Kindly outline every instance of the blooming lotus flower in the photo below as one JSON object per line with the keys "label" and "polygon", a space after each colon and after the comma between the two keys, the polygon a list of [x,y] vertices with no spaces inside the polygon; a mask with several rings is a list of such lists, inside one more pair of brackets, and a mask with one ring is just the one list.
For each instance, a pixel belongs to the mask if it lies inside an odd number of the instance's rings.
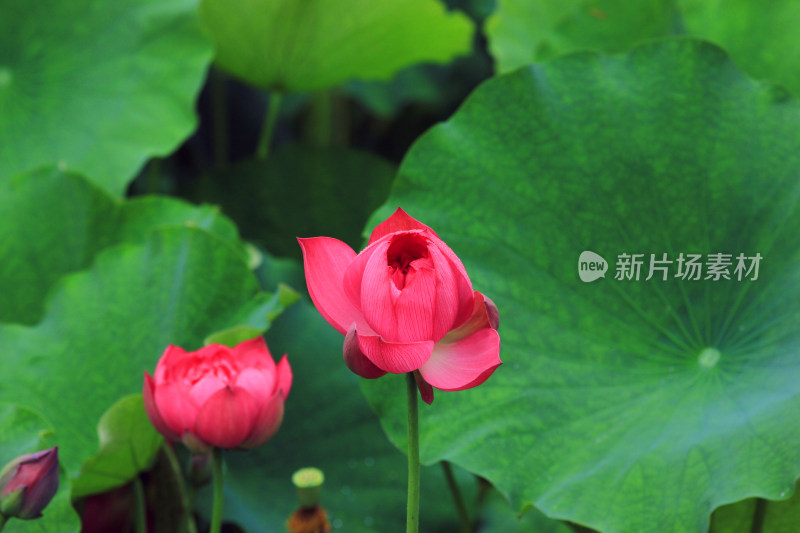
{"label": "blooming lotus flower", "polygon": [[263,338],[259,337],[241,343],[232,348],[212,343],[195,352],[187,352],[176,346],[169,346],[157,364],[154,377],[145,372],[143,394],[146,411],[155,428],[170,441],[183,441],[194,453],[204,453],[212,446],[223,448],[251,448],[262,444],[271,438],[280,426],[284,411],[284,403],[292,385],[292,374],[286,355],[276,366]]}
{"label": "blooming lotus flower", "polygon": [[54,496],[58,488],[58,459],[57,446],[50,449],[18,457],[6,465],[0,472],[0,514],[6,517],[14,517],[22,519],[40,518],[42,511]]}
{"label": "blooming lotus flower", "polygon": [[399,210],[375,228],[365,249],[358,254],[342,241],[326,237],[298,239],[303,252],[306,279],[310,295],[317,309],[330,324],[345,336],[343,351],[346,364],[355,373],[366,378],[378,378],[385,374],[414,372],[423,399],[429,404],[434,400],[431,386],[446,391],[469,389],[483,383],[502,362],[499,357],[498,312],[492,301],[473,289],[471,282],[460,260],[432,229]]}

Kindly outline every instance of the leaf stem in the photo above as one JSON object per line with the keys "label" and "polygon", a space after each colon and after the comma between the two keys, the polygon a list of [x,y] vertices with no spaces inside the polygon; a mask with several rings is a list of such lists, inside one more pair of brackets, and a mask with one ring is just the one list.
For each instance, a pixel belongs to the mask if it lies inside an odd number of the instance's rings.
{"label": "leaf stem", "polygon": [[334,125],[334,93],[330,90],[321,90],[312,94],[312,98],[310,110],[307,121],[307,140],[312,146],[321,147],[329,147],[333,145],[334,139],[334,135],[333,131]]}
{"label": "leaf stem", "polygon": [[159,181],[161,169],[161,161],[157,158],[152,158],[146,168],[146,194],[158,194],[159,190]]}
{"label": "leaf stem", "polygon": [[257,159],[266,160],[269,154],[275,127],[279,113],[283,95],[275,91],[269,91],[267,98],[268,107],[260,138],[259,139],[256,151],[256,155]]}
{"label": "leaf stem", "polygon": [[222,521],[224,493],[223,489],[222,452],[221,448],[213,447],[212,466],[213,496],[212,518],[209,533],[220,533]]}
{"label": "leaf stem", "polygon": [[765,519],[767,507],[767,501],[762,498],[756,498],[755,507],[751,526],[750,533],[761,533],[762,531]]}
{"label": "leaf stem", "polygon": [[407,533],[418,533],[419,525],[420,474],[419,443],[417,386],[413,373],[406,373],[408,413],[408,487],[407,510]]}
{"label": "leaf stem", "polygon": [[228,135],[226,82],[224,74],[216,69],[211,70],[211,97],[212,103],[214,160],[215,168],[219,170],[226,166],[228,158]]}
{"label": "leaf stem", "polygon": [[441,461],[441,463],[446,479],[457,509],[459,517],[462,533],[472,533],[472,525],[460,490],[456,482],[450,463],[446,461]]}
{"label": "leaf stem", "polygon": [[137,475],[133,480],[133,489],[135,513],[134,519],[135,529],[136,533],[147,533],[147,527],[146,506],[144,490],[141,477]]}

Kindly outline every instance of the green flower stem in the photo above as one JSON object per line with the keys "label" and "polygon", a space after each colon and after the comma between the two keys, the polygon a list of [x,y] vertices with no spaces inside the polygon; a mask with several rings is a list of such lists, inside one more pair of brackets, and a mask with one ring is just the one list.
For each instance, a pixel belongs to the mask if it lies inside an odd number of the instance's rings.
{"label": "green flower stem", "polygon": [[0,531],[2,531],[6,523],[7,519],[8,518],[1,514],[0,515]]}
{"label": "green flower stem", "polygon": [[213,498],[212,517],[209,533],[220,533],[222,520],[224,495],[223,488],[222,455],[222,449],[214,447],[213,451],[212,464]]}
{"label": "green flower stem", "polygon": [[256,152],[256,158],[264,160],[268,157],[275,127],[279,113],[283,95],[279,92],[271,91],[268,95],[267,101],[268,105],[267,113],[257,147]]}
{"label": "green flower stem", "polygon": [[408,408],[408,487],[407,510],[407,533],[418,533],[419,525],[420,476],[419,441],[417,386],[413,373],[406,373]]}
{"label": "green flower stem", "polygon": [[140,476],[137,475],[133,480],[133,490],[135,511],[134,518],[135,529],[136,533],[147,533],[147,527],[146,506],[144,490]]}
{"label": "green flower stem", "polygon": [[450,463],[446,461],[442,461],[441,463],[447,482],[455,503],[459,517],[462,533],[472,533],[472,525],[460,490],[454,477]]}
{"label": "green flower stem", "polygon": [[190,486],[187,493],[187,487],[185,486],[179,462],[174,450],[166,441],[161,448],[170,465],[171,474],[175,477],[175,480],[179,488],[181,500],[185,511],[187,520],[186,527],[186,533],[197,533],[197,529],[194,520],[192,512],[194,497],[194,488]]}

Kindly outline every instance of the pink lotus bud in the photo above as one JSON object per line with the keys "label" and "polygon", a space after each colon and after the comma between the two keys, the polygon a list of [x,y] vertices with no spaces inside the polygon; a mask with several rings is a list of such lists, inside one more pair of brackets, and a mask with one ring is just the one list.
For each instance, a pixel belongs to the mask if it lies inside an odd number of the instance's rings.
{"label": "pink lotus bud", "polygon": [[292,385],[292,373],[286,356],[276,365],[262,336],[239,344],[233,348],[211,343],[195,352],[187,352],[176,346],[169,346],[158,362],[153,378],[145,371],[143,396],[146,411],[155,428],[170,441],[182,441],[194,454],[203,454],[213,447],[246,449],[261,445],[273,436],[282,422],[285,401]]}
{"label": "pink lotus bud", "polygon": [[0,514],[8,518],[13,517],[24,519],[38,518],[43,510],[51,500],[57,491],[58,487],[58,459],[57,446],[50,449],[18,457],[6,465],[0,472]]}

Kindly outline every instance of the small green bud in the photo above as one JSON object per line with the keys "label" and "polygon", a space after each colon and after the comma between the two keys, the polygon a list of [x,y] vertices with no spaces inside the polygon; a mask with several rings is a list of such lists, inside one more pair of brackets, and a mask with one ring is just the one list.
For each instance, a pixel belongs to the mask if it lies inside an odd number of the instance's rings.
{"label": "small green bud", "polygon": [[319,504],[321,496],[321,491],[324,480],[324,475],[322,471],[316,468],[310,467],[297,470],[292,477],[292,482],[297,487],[299,503],[301,507],[313,507]]}

